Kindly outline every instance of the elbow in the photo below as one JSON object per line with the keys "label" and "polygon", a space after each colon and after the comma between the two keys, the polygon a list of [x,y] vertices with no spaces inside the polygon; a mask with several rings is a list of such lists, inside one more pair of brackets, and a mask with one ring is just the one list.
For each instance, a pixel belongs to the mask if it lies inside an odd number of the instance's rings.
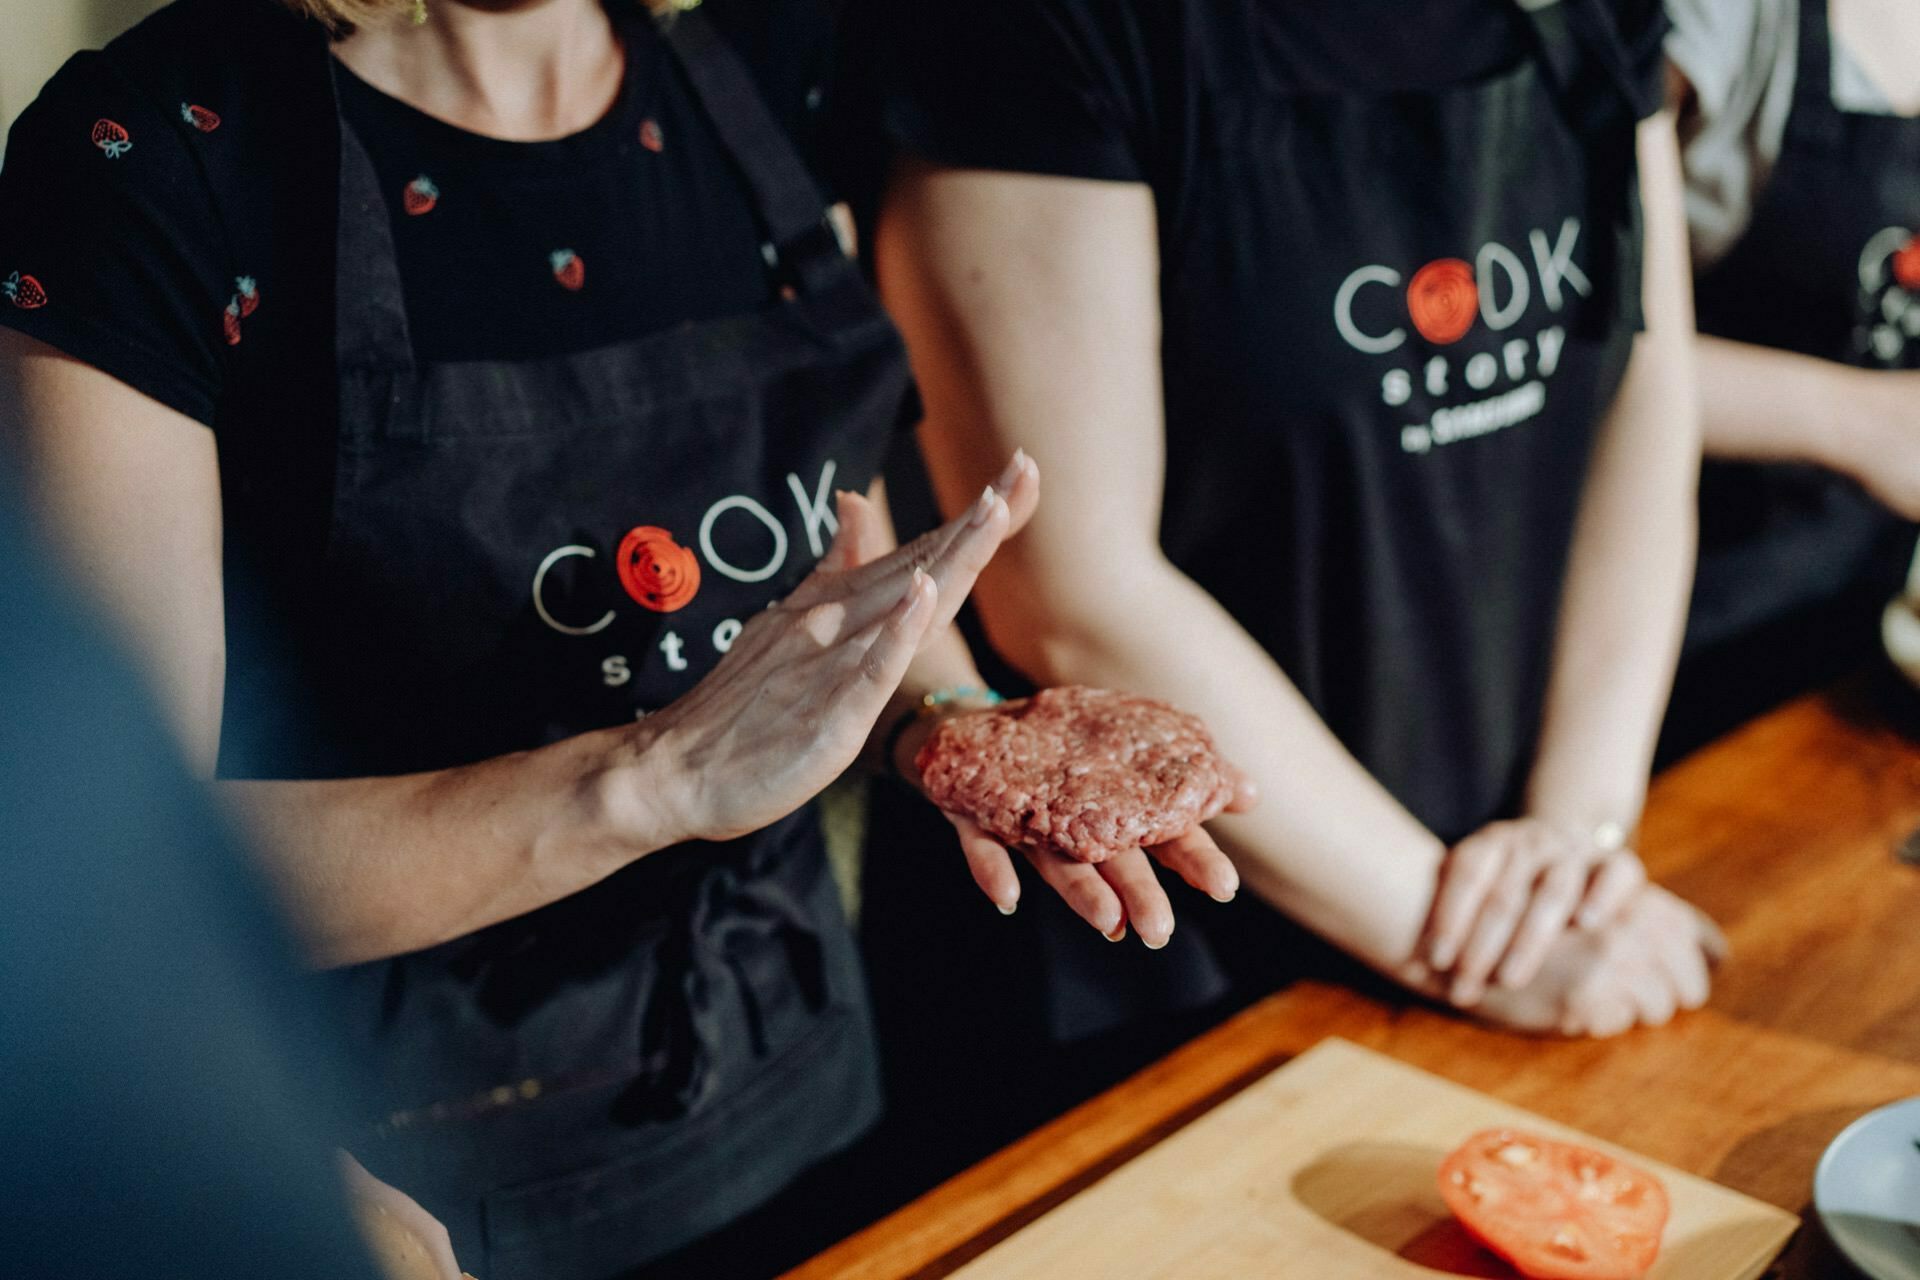
{"label": "elbow", "polygon": [[990,583],[984,580],[975,601],[988,642],[999,656],[1037,685],[1097,682],[1119,654],[1129,622],[1149,615],[1136,600],[1156,598],[1151,587],[1161,571],[1174,573],[1155,548],[1147,572],[1118,581],[1076,565],[1071,587],[1061,587],[1051,574],[1046,578],[1006,572]]}

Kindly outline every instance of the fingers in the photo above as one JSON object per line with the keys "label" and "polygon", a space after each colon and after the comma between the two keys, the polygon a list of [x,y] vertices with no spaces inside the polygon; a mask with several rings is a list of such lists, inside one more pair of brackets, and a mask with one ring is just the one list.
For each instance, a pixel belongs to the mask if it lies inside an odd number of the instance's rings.
{"label": "fingers", "polygon": [[1641,1025],[1651,1027],[1663,1026],[1671,1020],[1676,1010],[1676,997],[1670,978],[1655,956],[1645,956],[1626,970],[1625,980],[1635,1002],[1637,1022]]}
{"label": "fingers", "polygon": [[1236,868],[1203,827],[1195,827],[1173,840],[1151,847],[1148,851],[1153,858],[1195,889],[1222,903],[1230,901],[1238,890],[1240,881]]}
{"label": "fingers", "polygon": [[1696,940],[1709,966],[1717,967],[1726,960],[1731,950],[1727,938],[1716,922],[1703,912],[1689,906],[1696,918]]}
{"label": "fingers", "polygon": [[884,525],[872,504],[864,495],[844,490],[835,492],[837,529],[829,548],[815,568],[826,573],[844,572],[878,558],[886,553],[888,541]]}
{"label": "fingers", "polygon": [[1240,813],[1249,811],[1256,807],[1259,801],[1259,794],[1257,786],[1251,777],[1232,764],[1227,762],[1226,768],[1234,789],[1233,797],[1226,806],[1226,812]]}
{"label": "fingers", "polygon": [[1039,468],[1023,449],[1016,449],[1014,456],[993,483],[993,487],[1006,499],[1010,516],[1007,536],[1014,536],[1027,524],[1037,506],[1040,489]]}
{"label": "fingers", "polygon": [[1583,992],[1571,1002],[1568,1014],[1562,1021],[1561,1030],[1566,1035],[1605,1038],[1620,1034],[1633,1027],[1636,1016],[1636,1007],[1627,995],[1610,990]]}
{"label": "fingers", "polygon": [[1498,840],[1483,832],[1464,840],[1450,851],[1444,863],[1433,913],[1433,924],[1427,962],[1434,970],[1452,969],[1467,941],[1468,934],[1505,862],[1504,850]]}
{"label": "fingers", "polygon": [[936,605],[934,585],[928,575],[917,570],[871,642],[860,652],[857,645],[848,646],[855,668],[849,684],[867,695],[867,700],[872,706],[868,724],[902,680],[931,622]]}
{"label": "fingers", "polygon": [[1053,852],[1022,849],[1023,854],[1041,877],[1077,915],[1110,940],[1118,941],[1124,937],[1125,915],[1120,897],[1092,865],[1080,863]]}
{"label": "fingers", "polygon": [[857,632],[884,614],[897,583],[919,568],[934,580],[938,601],[930,624],[936,629],[951,621],[980,573],[1006,536],[1008,512],[1004,499],[990,486],[968,511],[955,521],[877,560],[840,573],[812,576],[788,599],[791,604],[816,604],[822,600],[838,600],[846,605],[848,630]]}
{"label": "fingers", "polygon": [[975,883],[1004,916],[1013,914],[1020,899],[1020,883],[1008,852],[1002,845],[985,834],[973,820],[962,815],[947,813],[946,817],[956,830],[962,849]]}
{"label": "fingers", "polygon": [[1535,866],[1530,859],[1509,854],[1485,897],[1481,910],[1454,968],[1450,998],[1458,1005],[1471,1006],[1483,998],[1494,967],[1510,946],[1532,894]]}
{"label": "fingers", "polygon": [[1601,860],[1590,881],[1585,895],[1579,907],[1577,918],[1580,928],[1591,929],[1598,928],[1624,915],[1646,882],[1644,867],[1639,858],[1631,850],[1621,849],[1610,852]]}
{"label": "fingers", "polygon": [[1506,955],[1499,968],[1497,980],[1501,986],[1516,989],[1526,986],[1534,979],[1553,944],[1565,929],[1587,882],[1586,869],[1578,863],[1562,862],[1553,865],[1541,880],[1525,910]]}
{"label": "fingers", "polygon": [[1672,989],[1679,1009],[1691,1010],[1701,1008],[1710,996],[1711,984],[1707,955],[1694,939],[1681,934],[1677,936],[1663,936],[1657,949],[1657,959]]}
{"label": "fingers", "polygon": [[1174,919],[1171,905],[1144,853],[1138,849],[1130,849],[1096,865],[1096,870],[1120,899],[1127,921],[1131,923],[1143,943],[1151,950],[1162,949],[1170,939],[1174,928]]}

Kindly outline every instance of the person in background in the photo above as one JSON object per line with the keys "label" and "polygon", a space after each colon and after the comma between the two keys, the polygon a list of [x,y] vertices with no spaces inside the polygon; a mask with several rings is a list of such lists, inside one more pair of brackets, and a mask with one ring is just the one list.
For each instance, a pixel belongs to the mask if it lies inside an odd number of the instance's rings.
{"label": "person in background", "polygon": [[349,1216],[349,1203],[419,1265],[386,1280],[459,1280],[445,1232],[407,1197],[346,1160],[351,1200],[330,1149],[344,1133],[350,1071],[326,1011],[297,977],[294,947],[260,880],[180,761],[146,690],[61,583],[48,550],[27,528],[10,459],[0,465],[0,593],[9,603],[0,641],[0,878],[0,1071],[7,1083],[0,1093],[0,1253],[10,1274],[42,1280],[150,1280],[155,1276],[269,1276],[291,1280],[380,1280]]}
{"label": "person in background", "polygon": [[[1507,1027],[1601,1036],[1658,1024],[1705,1001],[1719,935],[1695,909],[1646,880],[1631,846],[1679,642],[1692,558],[1699,445],[1680,184],[1672,117],[1660,111],[1662,19],[1653,0],[1318,2],[1267,0],[935,0],[910,6],[873,2],[877,117],[896,151],[872,249],[882,296],[904,331],[926,408],[920,438],[940,505],[951,512],[1015,443],[1047,469],[1047,504],[983,574],[974,600],[994,649],[1029,679],[1134,689],[1196,709],[1260,787],[1262,809],[1213,826],[1259,899],[1182,926],[1188,943],[1124,974],[1056,912],[1028,924],[1054,1042],[1142,1026],[1227,992],[1258,993],[1300,970],[1281,916],[1291,917],[1405,986]],[[885,959],[924,992],[966,963],[904,947]],[[1080,910],[1102,932],[1129,911],[1114,894]],[[869,897],[877,922],[911,918],[904,907]]]}
{"label": "person in background", "polygon": [[[822,1164],[868,1130],[880,1108],[866,991],[811,799],[859,756],[912,751],[926,701],[960,713],[981,679],[948,623],[984,562],[1038,501],[1039,471],[1014,449],[960,518],[896,553],[876,472],[899,422],[908,374],[899,339],[832,231],[828,204],[806,160],[829,30],[809,0],[653,13],[629,0],[178,0],[98,53],[76,56],[17,122],[0,182],[0,420],[24,448],[63,557],[129,630],[199,768],[249,824],[349,1010],[349,1053],[369,1075],[351,1151],[444,1223],[461,1259],[487,1280],[593,1280],[643,1270],[710,1276],[773,1272],[853,1225]],[[1003,912],[1020,894],[1008,853],[960,821],[960,858]],[[1234,869],[1200,830],[1161,853],[1214,893],[1231,893]]]}
{"label": "person in background", "polygon": [[1920,19],[1920,7],[1894,0],[1667,0],[1673,26],[1666,47],[1675,74],[1694,268],[1706,465],[1701,486],[1701,555],[1671,734],[1680,747],[1860,662],[1874,648],[1879,610],[1905,574],[1920,516]]}

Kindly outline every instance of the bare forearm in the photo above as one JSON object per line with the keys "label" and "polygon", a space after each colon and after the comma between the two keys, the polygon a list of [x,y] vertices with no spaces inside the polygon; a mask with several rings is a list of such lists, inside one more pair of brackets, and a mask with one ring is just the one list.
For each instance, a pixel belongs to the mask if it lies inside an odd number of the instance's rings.
{"label": "bare forearm", "polygon": [[1645,308],[1647,331],[1636,337],[1628,373],[1604,421],[1581,500],[1561,605],[1541,738],[1529,786],[1528,809],[1536,816],[1588,829],[1611,821],[1631,826],[1639,814],[1682,635],[1697,538],[1696,500],[1700,449],[1699,410],[1692,360],[1691,308],[1671,125],[1662,115],[1642,125],[1641,156],[1647,215]]}
{"label": "bare forearm", "polygon": [[225,781],[217,788],[258,837],[256,843],[307,932],[311,954],[319,965],[340,965],[377,959],[429,947],[551,903],[602,879],[641,855],[676,841],[668,813],[649,810],[644,753],[632,729],[590,733],[543,748],[440,771],[402,776],[316,781]]}
{"label": "bare forearm", "polygon": [[[1701,335],[1695,347],[1700,386],[1705,453],[1709,457],[1756,461],[1813,464],[1855,476],[1870,466],[1888,435],[1888,426],[1900,418],[1895,394],[1903,385],[1872,372],[1795,353]],[[1909,407],[1906,425],[1910,432],[1914,415]]]}
{"label": "bare forearm", "polygon": [[1075,609],[1071,601],[1041,611],[987,610],[998,645],[1033,678],[1046,683],[1084,683],[1161,697],[1204,718],[1222,749],[1258,786],[1262,802],[1254,812],[1221,817],[1208,825],[1250,886],[1271,904],[1384,971],[1398,972],[1415,947],[1431,900],[1443,847],[1354,760],[1262,648],[1199,586],[1164,562],[1090,593],[1087,608]]}

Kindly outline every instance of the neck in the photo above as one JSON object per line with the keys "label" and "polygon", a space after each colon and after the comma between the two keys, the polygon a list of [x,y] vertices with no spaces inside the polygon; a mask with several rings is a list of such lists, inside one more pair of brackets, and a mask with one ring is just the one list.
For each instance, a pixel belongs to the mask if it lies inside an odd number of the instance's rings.
{"label": "neck", "polygon": [[429,0],[428,21],[416,27],[404,14],[363,25],[335,46],[336,56],[357,75],[393,97],[470,132],[512,141],[540,141],[576,133],[603,117],[618,95],[625,62],[612,22],[597,0]]}

